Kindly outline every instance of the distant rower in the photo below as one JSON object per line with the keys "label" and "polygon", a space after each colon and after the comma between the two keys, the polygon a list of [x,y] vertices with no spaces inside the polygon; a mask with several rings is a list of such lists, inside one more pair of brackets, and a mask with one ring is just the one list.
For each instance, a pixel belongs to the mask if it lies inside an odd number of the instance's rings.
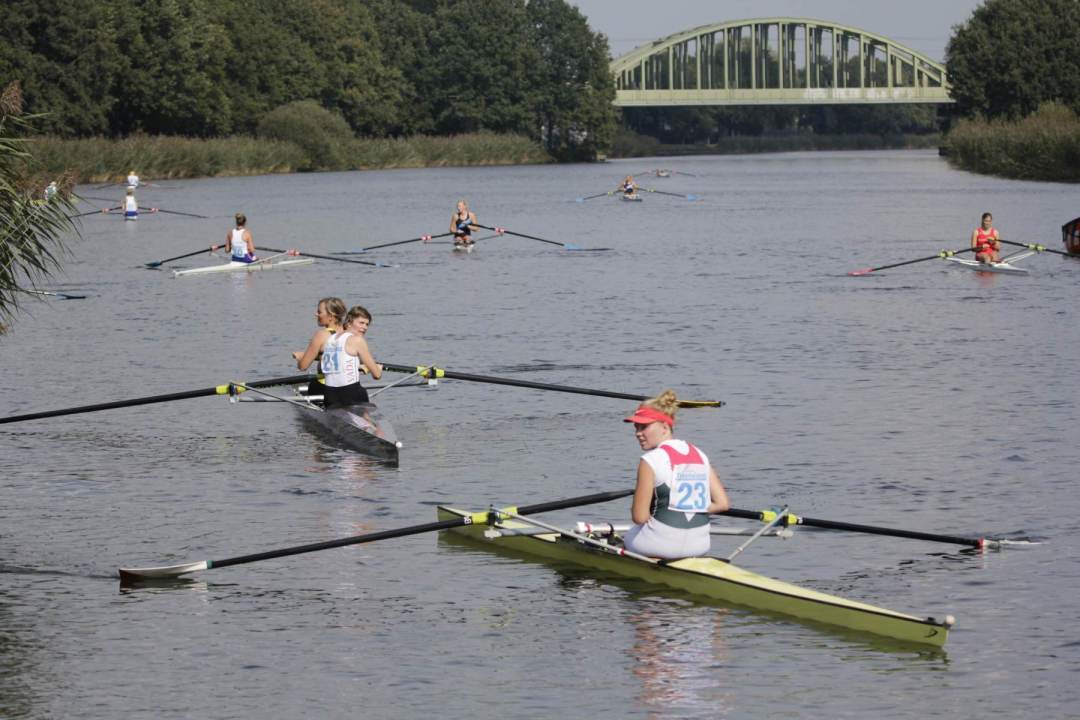
{"label": "distant rower", "polygon": [[125,220],[138,220],[138,206],[137,201],[134,195],[134,187],[127,187],[124,205]]}
{"label": "distant rower", "polygon": [[246,216],[242,213],[237,213],[235,217],[236,227],[226,235],[226,251],[230,253],[231,261],[235,262],[250,263],[256,261],[255,248],[251,232],[246,229]]}
{"label": "distant rower", "polygon": [[982,215],[980,226],[973,231],[971,238],[971,247],[975,252],[975,260],[984,263],[995,263],[1000,261],[1000,245],[998,232],[992,225],[993,218],[991,213],[987,212]]}
{"label": "distant rower", "polygon": [[475,242],[471,237],[472,227],[478,223],[477,218],[475,213],[470,210],[465,200],[460,200],[457,204],[455,213],[452,216],[449,230],[454,236],[454,245],[463,247],[471,245]]}
{"label": "distant rower", "polygon": [[627,175],[618,188],[625,196],[630,197],[636,196],[637,191],[639,187],[634,180],[633,175]]}
{"label": "distant rower", "polygon": [[129,174],[126,179],[126,183],[127,187],[133,189],[138,188],[140,184],[140,180],[138,176],[133,169],[129,171]]}

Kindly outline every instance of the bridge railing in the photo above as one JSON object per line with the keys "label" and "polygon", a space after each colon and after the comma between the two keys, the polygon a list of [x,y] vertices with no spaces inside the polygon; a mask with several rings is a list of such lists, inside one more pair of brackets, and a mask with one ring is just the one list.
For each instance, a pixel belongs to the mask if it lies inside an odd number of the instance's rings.
{"label": "bridge railing", "polygon": [[678,33],[622,56],[611,64],[616,80],[616,105],[742,104],[950,102],[946,68],[918,53],[878,35],[832,23],[804,19],[772,18],[725,23]]}

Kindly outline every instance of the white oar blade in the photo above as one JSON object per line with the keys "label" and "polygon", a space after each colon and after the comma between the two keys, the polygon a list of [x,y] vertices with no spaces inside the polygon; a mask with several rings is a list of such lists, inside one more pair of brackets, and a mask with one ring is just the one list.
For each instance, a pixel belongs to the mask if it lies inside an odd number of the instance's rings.
{"label": "white oar blade", "polygon": [[152,579],[173,578],[190,573],[208,569],[209,565],[207,561],[196,562],[169,566],[138,568],[119,568],[121,582],[142,579]]}

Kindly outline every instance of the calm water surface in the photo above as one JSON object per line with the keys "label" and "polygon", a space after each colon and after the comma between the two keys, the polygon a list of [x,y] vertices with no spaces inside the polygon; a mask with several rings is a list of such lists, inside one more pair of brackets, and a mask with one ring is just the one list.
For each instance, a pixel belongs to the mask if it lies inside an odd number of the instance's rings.
{"label": "calm water surface", "polygon": [[[680,434],[708,451],[738,508],[783,504],[811,516],[948,533],[1036,539],[1042,543],[979,556],[922,542],[801,530],[792,541],[761,540],[740,556],[743,565],[786,580],[921,615],[954,614],[958,621],[945,653],[919,651],[562,567],[523,562],[430,534],[209,571],[176,586],[121,590],[116,568],[221,558],[433,520],[436,504],[531,503],[631,486],[639,449],[622,417],[635,403],[470,383],[389,390],[378,399],[404,444],[400,468],[381,467],[308,432],[289,406],[205,398],[2,426],[0,435],[0,717],[215,717],[602,717],[968,717],[1075,716],[1080,674],[1077,447],[1080,330],[1074,315],[1080,263],[1049,254],[1028,259],[1029,277],[981,276],[937,260],[855,279],[846,272],[963,247],[982,210],[992,210],[1003,237],[1060,247],[1058,227],[1078,213],[1075,187],[984,178],[952,170],[929,151],[691,158],[575,166],[446,169],[198,180],[142,189],[140,204],[212,216],[145,215],[136,223],[90,215],[56,288],[88,294],[88,300],[32,303],[0,343],[0,414],[8,415],[284,375],[314,329],[314,301],[331,293],[373,310],[372,347],[382,361],[645,394],[671,387],[687,398],[727,400],[722,410],[683,411]],[[445,231],[457,197],[468,197],[483,223],[611,252],[578,254],[510,235],[483,242],[473,255],[455,256],[446,244],[406,245],[372,254],[395,269],[326,262],[282,272],[179,278],[141,265],[222,241],[235,211],[246,212],[257,244],[325,253]],[[659,162],[696,175],[644,180],[645,187],[700,196],[696,203],[653,193],[635,205],[607,197],[575,203]],[[627,502],[549,515],[552,521],[626,519]],[[176,269],[220,261],[202,255],[172,264]]]}

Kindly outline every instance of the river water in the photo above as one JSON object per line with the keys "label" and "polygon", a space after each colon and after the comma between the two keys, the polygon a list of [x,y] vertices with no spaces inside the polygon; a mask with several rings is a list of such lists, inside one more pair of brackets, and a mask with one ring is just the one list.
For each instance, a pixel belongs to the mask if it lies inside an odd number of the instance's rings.
{"label": "river water", "polygon": [[[634,402],[464,382],[389,390],[378,399],[404,445],[399,468],[380,466],[311,433],[288,405],[202,398],[0,426],[0,716],[13,718],[488,717],[966,717],[1075,716],[1080,668],[1077,449],[1080,330],[1074,315],[1080,263],[1048,253],[1026,259],[1029,277],[982,276],[937,260],[855,278],[846,271],[963,248],[982,211],[992,210],[1003,237],[1061,248],[1058,227],[1078,213],[1075,187],[985,178],[953,170],[930,151],[819,153],[623,161],[591,165],[414,170],[176,181],[140,190],[140,204],[211,216],[87,217],[54,289],[89,295],[85,300],[31,302],[0,342],[0,414],[9,415],[293,374],[290,356],[313,333],[315,300],[335,294],[374,312],[370,343],[381,361],[644,394],[671,387],[688,399],[724,399],[724,409],[682,411],[679,432],[708,452],[738,508],[761,509],[782,503],[807,516],[945,533],[1035,540],[985,555],[918,541],[800,529],[792,540],[761,539],[740,555],[740,564],[767,575],[919,615],[955,615],[958,622],[943,653],[905,647],[569,568],[523,561],[428,534],[207,571],[182,584],[121,589],[116,569],[232,556],[431,521],[437,505],[528,504],[631,486],[639,449],[623,418]],[[220,261],[203,255],[149,270],[143,264],[222,241],[235,211],[246,212],[256,244],[323,254],[444,231],[456,199],[467,197],[483,223],[609,252],[573,252],[515,236],[484,240],[472,255],[453,254],[447,244],[410,244],[367,255],[392,269],[328,262],[281,272],[174,278],[169,270]],[[694,201],[653,193],[634,205],[608,196],[576,203],[660,162],[690,175],[640,179],[647,188],[699,197]],[[545,516],[551,522],[627,519],[627,501]],[[81,189],[102,207],[118,191]]]}

